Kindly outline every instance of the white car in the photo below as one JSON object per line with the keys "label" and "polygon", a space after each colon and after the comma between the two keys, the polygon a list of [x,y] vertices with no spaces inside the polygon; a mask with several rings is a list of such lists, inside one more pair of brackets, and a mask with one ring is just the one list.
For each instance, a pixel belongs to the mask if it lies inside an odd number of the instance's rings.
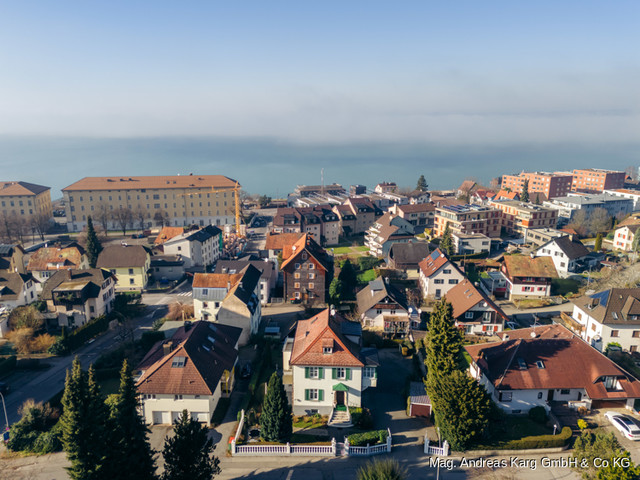
{"label": "white car", "polygon": [[640,440],[640,428],[631,418],[627,416],[613,411],[605,412],[605,416],[623,435],[623,436],[631,440]]}

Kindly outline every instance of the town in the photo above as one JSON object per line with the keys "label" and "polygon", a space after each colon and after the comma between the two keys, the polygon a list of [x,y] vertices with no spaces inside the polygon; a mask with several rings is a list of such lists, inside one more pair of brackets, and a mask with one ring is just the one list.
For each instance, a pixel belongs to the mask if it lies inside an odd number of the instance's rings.
{"label": "town", "polygon": [[283,199],[243,190],[242,179],[203,173],[167,176],[85,177],[56,192],[26,180],[0,181],[0,394],[3,438],[0,465],[9,478],[123,478],[114,465],[136,478],[156,478],[157,473],[200,468],[198,478],[437,478],[477,478],[489,471],[527,478],[637,478],[640,468],[640,310],[640,174],[632,166],[625,171],[585,168],[554,172],[497,172],[488,186],[468,177],[450,190],[431,190],[429,174],[417,172],[414,185],[403,186],[383,177],[377,185],[298,185]]}

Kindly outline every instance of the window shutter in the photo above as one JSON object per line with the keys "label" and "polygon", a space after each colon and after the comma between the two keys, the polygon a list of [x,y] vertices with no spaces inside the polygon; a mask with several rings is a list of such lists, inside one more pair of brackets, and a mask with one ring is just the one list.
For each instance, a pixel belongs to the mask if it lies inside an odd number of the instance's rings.
{"label": "window shutter", "polygon": [[319,390],[318,393],[318,397],[319,401],[323,401],[324,399],[324,390]]}
{"label": "window shutter", "polygon": [[324,377],[324,369],[323,367],[319,367],[318,370],[319,376],[318,374],[319,378],[319,379],[323,379]]}
{"label": "window shutter", "polygon": [[377,368],[374,368],[374,378],[377,378],[378,376]]}
{"label": "window shutter", "polygon": [[336,379],[337,377],[337,370],[336,368],[332,368],[332,379]]}
{"label": "window shutter", "polygon": [[305,378],[309,378],[310,376],[309,367],[305,367]]}
{"label": "window shutter", "polygon": [[350,368],[346,368],[346,380],[351,380],[351,370]]}
{"label": "window shutter", "polygon": [[309,394],[309,390],[307,389],[305,389],[305,400],[309,400],[310,395]]}

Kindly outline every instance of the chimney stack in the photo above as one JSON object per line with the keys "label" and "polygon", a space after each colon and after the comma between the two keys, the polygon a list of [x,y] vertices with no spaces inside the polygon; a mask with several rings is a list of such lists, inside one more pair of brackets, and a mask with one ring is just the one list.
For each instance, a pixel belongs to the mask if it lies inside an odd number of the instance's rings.
{"label": "chimney stack", "polygon": [[173,347],[173,343],[174,342],[170,341],[163,344],[163,355],[166,356],[172,351]]}

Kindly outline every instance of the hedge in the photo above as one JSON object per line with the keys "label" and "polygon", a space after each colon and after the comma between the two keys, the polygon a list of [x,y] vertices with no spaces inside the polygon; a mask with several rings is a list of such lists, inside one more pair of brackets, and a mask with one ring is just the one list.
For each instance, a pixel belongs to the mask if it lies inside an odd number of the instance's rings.
{"label": "hedge", "polygon": [[56,343],[49,348],[49,353],[56,355],[66,355],[70,353],[74,350],[81,347],[90,339],[108,330],[109,323],[112,319],[111,315],[103,315],[95,319],[81,327],[64,336],[58,337]]}
{"label": "hedge", "polygon": [[6,375],[12,372],[16,367],[17,361],[17,357],[14,355],[1,359],[0,360],[0,376]]}
{"label": "hedge", "polygon": [[562,447],[566,445],[572,436],[572,431],[570,427],[565,426],[558,435],[545,435],[524,437],[520,439],[509,441],[495,445],[484,446],[479,448],[493,449],[498,450],[519,450],[532,449],[553,448]]}
{"label": "hedge", "polygon": [[348,436],[348,441],[350,446],[360,446],[373,445],[382,443],[386,443],[388,434],[387,430],[374,430],[369,432],[359,433],[353,434]]}

